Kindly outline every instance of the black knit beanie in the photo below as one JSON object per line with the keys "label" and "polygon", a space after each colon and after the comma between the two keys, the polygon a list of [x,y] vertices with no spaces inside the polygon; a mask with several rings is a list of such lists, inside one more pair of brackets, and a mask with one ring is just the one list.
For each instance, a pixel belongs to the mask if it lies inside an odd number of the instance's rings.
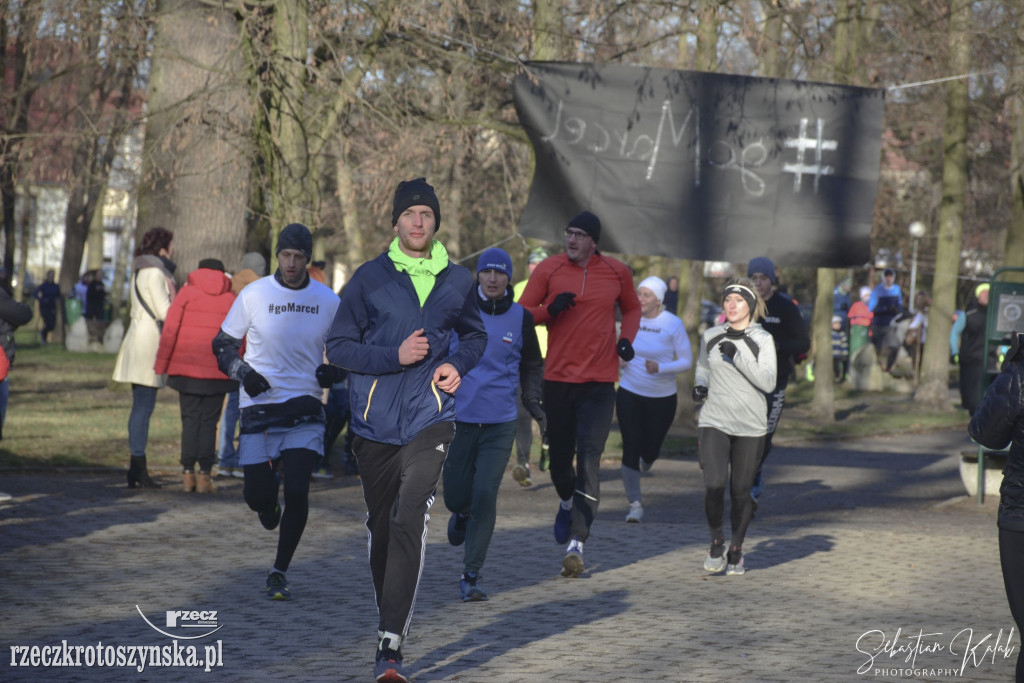
{"label": "black knit beanie", "polygon": [[412,206],[422,205],[430,207],[434,211],[435,223],[435,232],[440,228],[441,216],[438,199],[432,186],[426,182],[425,178],[421,177],[412,180],[400,182],[396,189],[394,197],[392,219],[392,226],[397,225],[398,219],[405,210]]}
{"label": "black knit beanie", "polygon": [[298,223],[288,224],[280,233],[275,251],[275,256],[279,254],[283,249],[291,249],[301,251],[305,256],[308,262],[311,258],[312,246],[312,237],[310,231],[305,225]]}
{"label": "black knit beanie", "polygon": [[583,211],[576,216],[568,223],[567,228],[577,228],[584,231],[592,238],[595,243],[599,241],[601,230],[601,221],[596,215],[588,211]]}

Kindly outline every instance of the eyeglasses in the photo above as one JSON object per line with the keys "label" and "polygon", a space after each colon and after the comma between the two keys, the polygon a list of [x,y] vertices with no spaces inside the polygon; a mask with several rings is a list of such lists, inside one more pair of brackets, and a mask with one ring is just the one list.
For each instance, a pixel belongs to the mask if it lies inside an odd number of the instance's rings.
{"label": "eyeglasses", "polygon": [[566,238],[572,240],[581,240],[589,237],[589,234],[583,231],[570,229],[566,229],[564,232]]}

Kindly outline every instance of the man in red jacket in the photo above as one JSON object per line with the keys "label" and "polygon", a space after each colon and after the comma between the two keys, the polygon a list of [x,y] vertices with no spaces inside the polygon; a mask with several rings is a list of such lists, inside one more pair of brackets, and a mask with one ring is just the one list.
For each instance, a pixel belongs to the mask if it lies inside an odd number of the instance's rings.
{"label": "man in red jacket", "polygon": [[[543,401],[547,417],[551,477],[561,501],[554,523],[555,541],[569,544],[563,560],[562,576],[577,577],[584,569],[582,550],[599,504],[599,464],[610,428],[615,402],[614,385],[618,378],[618,358],[628,361],[634,356],[632,342],[638,330],[641,312],[630,269],[624,264],[597,251],[601,228],[600,218],[586,210],[571,220],[565,230],[566,252],[544,259],[532,274],[519,302],[531,313],[538,324],[547,324],[549,334],[544,376]],[[621,312],[621,334],[616,333],[616,302]]]}

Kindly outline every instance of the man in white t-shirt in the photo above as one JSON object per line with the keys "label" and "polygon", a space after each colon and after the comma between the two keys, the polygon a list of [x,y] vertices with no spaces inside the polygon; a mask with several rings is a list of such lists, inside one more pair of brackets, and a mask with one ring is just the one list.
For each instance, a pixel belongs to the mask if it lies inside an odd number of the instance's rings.
{"label": "man in white t-shirt", "polygon": [[[291,598],[285,574],[304,530],[308,514],[309,478],[323,451],[324,415],[321,401],[322,387],[331,386],[341,369],[323,363],[325,341],[340,300],[329,288],[309,278],[306,267],[311,256],[312,237],[306,226],[295,223],[281,230],[276,250],[279,266],[275,274],[259,279],[242,290],[225,319],[213,344],[221,371],[242,384],[240,396],[241,422],[238,459],[244,470],[244,498],[251,509],[257,512],[261,523],[268,531],[280,527],[276,560],[265,581],[268,600],[287,600]],[[281,476],[284,481],[284,512],[278,498]],[[245,356],[239,355],[245,339]]]}

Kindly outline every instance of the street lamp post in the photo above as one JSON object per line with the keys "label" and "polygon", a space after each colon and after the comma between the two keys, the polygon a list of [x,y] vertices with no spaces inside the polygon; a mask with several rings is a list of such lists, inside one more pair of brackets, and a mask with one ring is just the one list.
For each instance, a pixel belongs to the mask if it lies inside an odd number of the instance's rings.
{"label": "street lamp post", "polygon": [[919,240],[926,235],[926,227],[924,223],[920,221],[914,221],[909,226],[909,232],[913,240],[912,264],[911,277],[911,290],[909,298],[910,308],[911,313],[915,312],[917,261]]}

